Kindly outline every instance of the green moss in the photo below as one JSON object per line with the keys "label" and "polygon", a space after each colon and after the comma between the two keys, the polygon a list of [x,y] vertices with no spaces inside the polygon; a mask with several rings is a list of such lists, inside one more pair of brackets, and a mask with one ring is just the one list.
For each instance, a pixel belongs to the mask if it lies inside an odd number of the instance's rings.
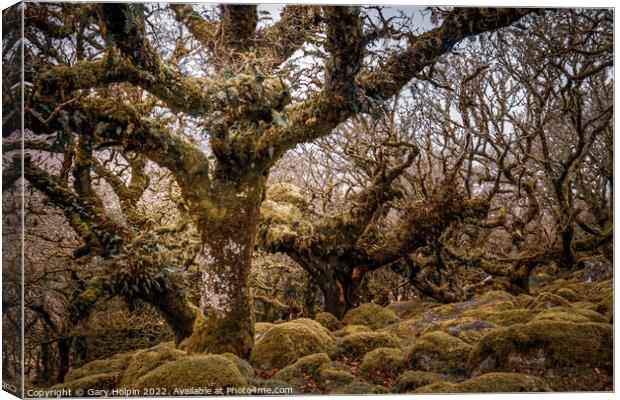
{"label": "green moss", "polygon": [[233,362],[223,356],[219,355],[207,354],[209,355],[201,355],[189,356],[176,361],[169,362],[151,371],[136,381],[132,386],[139,389],[144,388],[167,388],[172,395],[175,388],[182,389],[197,387],[226,388],[227,387],[243,387],[247,385],[246,379],[239,371]]}
{"label": "green moss", "polygon": [[386,308],[394,312],[399,318],[404,319],[408,319],[416,316],[422,314],[428,310],[439,305],[435,302],[425,301],[418,299],[410,301],[398,302],[393,302],[389,304]]}
{"label": "green moss", "polygon": [[491,393],[514,392],[537,392],[549,390],[539,378],[516,373],[489,373],[459,383],[441,382],[436,382],[429,385],[418,388],[414,393]]}
{"label": "green moss", "polygon": [[415,334],[413,336],[419,337],[432,332],[441,330],[470,344],[475,343],[481,339],[488,331],[496,328],[495,324],[470,316],[460,316],[452,319],[448,319],[429,324],[415,330]]}
{"label": "green moss", "polygon": [[559,296],[572,303],[580,300],[580,296],[573,290],[569,288],[560,288],[559,290],[554,293]]}
{"label": "green moss", "polygon": [[407,355],[407,364],[411,369],[438,372],[459,375],[465,373],[467,366],[467,360],[472,347],[463,341],[442,331],[436,331],[423,336],[419,340],[411,349]]}
{"label": "green moss", "polygon": [[355,334],[349,335],[342,338],[337,341],[337,350],[338,354],[342,354],[354,357],[355,358],[361,358],[368,352],[381,347],[394,348],[399,348],[400,346],[396,338],[388,333],[378,332],[363,332]]}
{"label": "green moss", "polygon": [[334,315],[328,312],[321,312],[316,315],[314,319],[330,331],[335,331],[341,329],[343,325]]}
{"label": "green moss", "polygon": [[240,358],[236,355],[231,353],[223,353],[222,356],[232,361],[239,370],[244,377],[249,378],[254,377],[254,371],[251,365],[247,361]]}
{"label": "green moss", "polygon": [[531,376],[515,373],[489,373],[462,382],[456,385],[457,392],[464,393],[480,393],[491,392],[495,393],[504,392],[531,392],[550,391],[544,384],[541,379]]}
{"label": "green moss", "polygon": [[528,324],[499,329],[491,332],[482,339],[472,351],[468,361],[469,369],[475,374],[498,371],[531,373],[552,368],[556,369],[564,367],[597,368],[608,372],[612,370],[613,346],[613,328],[610,324],[590,323],[579,323],[552,321],[536,321]]}
{"label": "green moss", "polygon": [[120,377],[119,373],[112,372],[114,373],[103,373],[90,375],[53,386],[51,389],[84,389],[82,390],[91,389],[112,389],[116,387]]}
{"label": "green moss", "polygon": [[393,376],[402,370],[405,366],[405,355],[402,350],[393,348],[386,348],[382,347],[373,350],[365,354],[359,367],[359,370],[368,376],[374,375],[379,377],[386,376]]}
{"label": "green moss", "polygon": [[367,303],[361,305],[358,307],[348,311],[343,319],[346,324],[353,325],[365,325],[375,330],[381,328],[399,321],[398,316],[392,311],[384,307],[371,303]]}
{"label": "green moss", "polygon": [[423,386],[415,390],[414,389],[414,393],[455,393],[457,390],[455,384],[448,382],[443,381],[439,382],[435,382],[431,384]]}
{"label": "green moss", "polygon": [[88,376],[115,373],[120,375],[127,366],[133,355],[133,351],[129,353],[124,353],[116,355],[109,359],[96,360],[85,364],[79,368],[69,370],[65,376],[64,381],[67,382],[74,381]]}
{"label": "green moss", "polygon": [[371,329],[364,325],[348,325],[343,328],[336,331],[332,332],[333,335],[337,337],[342,337],[358,333],[365,332],[371,332]]}
{"label": "green moss", "polygon": [[578,323],[593,322],[604,323],[608,322],[605,316],[595,311],[573,307],[556,307],[542,312],[535,315],[531,320],[532,321],[550,320],[551,321],[561,321]]}
{"label": "green moss", "polygon": [[325,391],[329,392],[338,388],[340,388],[349,384],[355,380],[355,376],[350,373],[350,372],[338,369],[324,367],[320,370],[318,382],[319,382],[323,389]]}
{"label": "green moss", "polygon": [[151,348],[138,351],[135,353],[128,363],[127,368],[123,374],[120,386],[126,386],[130,385],[147,373],[166,363],[180,359],[188,355],[184,352],[176,349],[173,342],[165,342]]}
{"label": "green moss", "polygon": [[284,368],[276,373],[275,378],[276,379],[296,384],[297,387],[302,386],[303,382],[299,381],[306,375],[316,376],[319,370],[322,366],[331,362],[329,356],[325,353],[319,353],[307,356],[300,359],[294,363]]}
{"label": "green moss", "polygon": [[411,392],[420,387],[449,379],[444,375],[433,372],[423,371],[415,371],[409,370],[400,375],[395,382],[393,386],[394,391],[398,393],[404,393]]}
{"label": "green moss", "polygon": [[517,324],[524,324],[530,321],[534,316],[538,314],[538,311],[529,309],[521,308],[516,309],[508,310],[501,311],[491,315],[487,316],[486,320],[500,326],[511,326]]}
{"label": "green moss", "polygon": [[255,343],[250,360],[253,366],[262,369],[276,368],[280,369],[290,364],[307,355],[325,352],[330,353],[333,349],[334,342],[326,329],[317,322],[307,319],[301,319],[275,325],[266,331]]}
{"label": "green moss", "polygon": [[198,313],[194,323],[192,335],[183,341],[179,347],[189,353],[217,353],[219,354],[228,352],[244,357],[248,356],[252,348],[254,340],[254,323],[253,312],[249,301],[239,301],[233,303],[232,309],[225,313],[220,313],[212,309],[207,310],[205,315],[201,312]]}
{"label": "green moss", "polygon": [[547,309],[561,306],[564,307],[570,307],[570,302],[563,298],[555,294],[547,292],[544,292],[533,298],[527,305],[526,308],[531,309]]}
{"label": "green moss", "polygon": [[255,334],[255,340],[257,340],[269,329],[274,325],[273,323],[265,322],[258,322],[256,323],[255,324],[255,330],[254,328]]}
{"label": "green moss", "polygon": [[382,385],[373,385],[370,390],[370,394],[389,394],[390,392],[388,388]]}

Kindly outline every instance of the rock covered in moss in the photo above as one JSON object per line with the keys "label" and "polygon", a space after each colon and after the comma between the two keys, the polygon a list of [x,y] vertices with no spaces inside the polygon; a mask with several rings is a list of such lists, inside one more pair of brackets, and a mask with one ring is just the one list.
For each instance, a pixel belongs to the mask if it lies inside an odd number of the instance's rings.
{"label": "rock covered in moss", "polygon": [[273,323],[265,322],[258,322],[254,324],[255,329],[254,331],[255,333],[255,337],[254,335],[255,340],[257,340],[269,329],[274,325]]}
{"label": "rock covered in moss", "polygon": [[359,333],[346,336],[338,340],[336,344],[338,353],[357,358],[361,358],[367,353],[373,350],[381,347],[388,348],[399,348],[400,346],[397,339],[393,336],[387,333],[381,332],[361,332]]}
{"label": "rock covered in moss", "polygon": [[510,326],[518,324],[524,324],[528,322],[537,315],[540,314],[538,310],[527,309],[523,308],[517,308],[510,310],[504,310],[488,316],[487,321],[491,322],[499,326],[504,327]]}
{"label": "rock covered in moss", "polygon": [[365,354],[359,367],[359,370],[368,376],[390,376],[395,375],[405,367],[405,355],[402,350],[395,348],[390,348],[382,347],[373,350]]}
{"label": "rock covered in moss", "polygon": [[166,388],[171,395],[175,395],[174,390],[178,389],[182,390],[197,387],[222,388],[234,387],[238,388],[247,386],[247,381],[232,361],[221,355],[208,354],[206,355],[193,355],[174,361],[166,363],[151,371],[137,380],[132,386],[139,389],[146,388]]}
{"label": "rock covered in moss", "polygon": [[70,369],[66,374],[64,378],[64,382],[74,381],[85,377],[97,375],[115,373],[120,375],[127,367],[129,360],[133,357],[134,353],[135,352],[124,353],[118,354],[108,359],[96,360],[87,363],[78,368]]}
{"label": "rock covered in moss", "polygon": [[232,361],[245,378],[249,378],[254,377],[254,371],[251,365],[247,361],[242,359],[236,355],[231,353],[223,353],[222,356]]}
{"label": "rock covered in moss", "polygon": [[438,393],[455,393],[457,390],[456,385],[450,382],[446,381],[438,381],[440,382],[435,382],[428,385],[422,386],[412,392],[417,393],[431,393],[429,394]]}
{"label": "rock covered in moss", "polygon": [[[468,362],[469,368],[473,375],[502,371],[510,372],[515,371],[545,377],[546,381],[552,389],[575,390],[593,390],[592,385],[596,383],[583,378],[590,371],[595,371],[601,381],[605,380],[604,374],[611,376],[613,360],[613,328],[611,324],[591,323],[579,323],[552,321],[537,321],[526,324],[499,329],[490,333],[481,340],[472,351]],[[567,377],[572,374],[577,374],[571,382],[567,381]]]}
{"label": "rock covered in moss", "polygon": [[375,330],[381,328],[399,321],[398,317],[392,310],[373,303],[367,303],[359,306],[359,307],[349,310],[344,317],[344,322],[350,325],[365,325]]}
{"label": "rock covered in moss", "polygon": [[579,323],[593,322],[604,323],[608,321],[605,316],[595,311],[591,310],[574,307],[566,308],[568,307],[557,307],[539,313],[534,315],[531,321],[542,321],[546,320],[551,321],[559,321]]}
{"label": "rock covered in moss", "polygon": [[324,391],[329,392],[347,385],[355,380],[355,376],[349,372],[344,370],[334,368],[324,367],[319,370],[318,382]]}
{"label": "rock covered in moss", "polygon": [[328,312],[321,312],[316,315],[314,319],[327,329],[330,331],[335,331],[340,329],[343,327],[343,323],[337,319],[334,315]]}
{"label": "rock covered in moss", "polygon": [[465,373],[467,369],[467,361],[472,347],[463,341],[442,331],[435,331],[421,337],[411,349],[407,355],[406,361],[409,368],[414,369],[458,375]]}
{"label": "rock covered in moss", "polygon": [[260,369],[276,368],[280,369],[290,364],[307,355],[324,352],[329,353],[333,350],[334,342],[329,333],[324,327],[315,321],[308,319],[299,319],[271,326],[255,343],[250,360],[252,365]]}
{"label": "rock covered in moss", "polygon": [[165,342],[151,348],[137,351],[129,361],[126,369],[121,379],[120,386],[128,386],[147,373],[166,363],[180,359],[186,356],[186,353],[176,348],[173,342]]}
{"label": "rock covered in moss", "polygon": [[570,302],[563,298],[555,294],[547,292],[543,292],[537,296],[532,299],[526,308],[531,309],[547,309],[561,306],[566,307],[570,307]]}
{"label": "rock covered in moss", "polygon": [[412,392],[418,388],[438,382],[445,381],[449,379],[447,376],[438,373],[425,371],[415,370],[417,371],[408,370],[399,376],[395,382],[393,387],[395,392],[402,393]]}
{"label": "rock covered in moss", "polygon": [[466,393],[477,393],[492,392],[496,393],[503,392],[531,392],[550,391],[540,378],[516,373],[489,373],[466,380],[457,384],[457,392]]}
{"label": "rock covered in moss", "polygon": [[63,383],[52,386],[51,389],[87,389],[103,390],[115,388],[118,384],[120,377],[119,372],[114,372],[110,373],[102,373],[84,376],[78,379],[67,381]]}
{"label": "rock covered in moss", "polygon": [[298,387],[302,386],[305,382],[305,376],[308,375],[316,377],[320,368],[331,361],[329,357],[326,353],[317,353],[302,358],[290,365],[277,372],[273,378],[291,383]]}
{"label": "rock covered in moss", "polygon": [[342,337],[347,336],[353,334],[364,332],[371,332],[371,329],[364,325],[347,325],[342,328],[336,331],[332,332],[332,335],[338,337]]}
{"label": "rock covered in moss", "polygon": [[472,378],[459,383],[443,382],[436,382],[416,389],[414,393],[494,393],[517,392],[534,392],[549,391],[548,387],[546,387],[541,379],[534,377],[517,373],[490,373]]}
{"label": "rock covered in moss", "polygon": [[572,302],[576,302],[580,300],[580,296],[573,290],[570,288],[563,287],[565,288],[561,288],[554,293],[559,296],[572,303]]}

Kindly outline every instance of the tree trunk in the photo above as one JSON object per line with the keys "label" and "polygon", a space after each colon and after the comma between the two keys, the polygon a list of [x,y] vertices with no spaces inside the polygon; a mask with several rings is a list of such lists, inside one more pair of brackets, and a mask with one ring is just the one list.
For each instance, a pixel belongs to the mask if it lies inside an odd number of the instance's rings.
{"label": "tree trunk", "polygon": [[41,359],[39,377],[42,382],[49,382],[51,375],[51,362],[50,347],[50,343],[47,337],[45,337],[45,341],[41,345]]}
{"label": "tree trunk", "polygon": [[64,339],[59,339],[57,343],[58,349],[59,361],[58,374],[57,378],[58,382],[63,382],[65,376],[69,369],[70,349],[71,339],[66,338]]}
{"label": "tree trunk", "polygon": [[330,312],[339,319],[343,318],[347,311],[355,307],[359,304],[360,288],[364,278],[366,270],[362,267],[356,267],[351,270],[339,271],[341,273],[334,273],[334,271],[325,271],[318,279],[319,286],[323,292],[325,304],[325,311]]}
{"label": "tree trunk", "polygon": [[213,182],[213,195],[206,204],[199,217],[198,224],[204,245],[201,270],[202,278],[200,312],[191,337],[181,344],[190,352],[233,353],[244,358],[249,356],[253,344],[254,330],[254,318],[249,287],[249,277],[254,246],[260,215],[260,204],[264,197],[265,187],[264,176],[256,174],[250,174],[237,180],[225,179]]}
{"label": "tree trunk", "polygon": [[175,340],[177,344],[187,338],[192,334],[194,322],[196,318],[196,310],[194,306],[190,304],[182,294],[169,290],[162,292],[158,292],[151,295],[146,295],[140,296],[146,301],[154,306],[163,316],[175,335]]}

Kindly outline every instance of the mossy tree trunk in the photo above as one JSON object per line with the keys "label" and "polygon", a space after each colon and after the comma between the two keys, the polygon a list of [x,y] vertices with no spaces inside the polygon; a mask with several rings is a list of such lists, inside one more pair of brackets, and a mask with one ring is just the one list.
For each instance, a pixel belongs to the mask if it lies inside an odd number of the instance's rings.
{"label": "mossy tree trunk", "polygon": [[339,270],[331,269],[325,269],[318,275],[317,280],[324,298],[324,310],[331,313],[339,319],[343,318],[347,311],[359,305],[361,287],[365,274],[365,269],[361,267],[349,268],[346,267]]}
{"label": "mossy tree trunk", "polygon": [[227,179],[214,179],[208,205],[199,216],[198,224],[204,246],[201,270],[202,279],[200,307],[201,319],[196,325],[192,336],[184,343],[184,347],[191,352],[230,352],[247,358],[252,347],[254,334],[254,321],[249,284],[249,278],[254,245],[260,214],[260,204],[264,198],[265,180],[264,175],[257,173],[247,173],[240,177],[227,175]]}

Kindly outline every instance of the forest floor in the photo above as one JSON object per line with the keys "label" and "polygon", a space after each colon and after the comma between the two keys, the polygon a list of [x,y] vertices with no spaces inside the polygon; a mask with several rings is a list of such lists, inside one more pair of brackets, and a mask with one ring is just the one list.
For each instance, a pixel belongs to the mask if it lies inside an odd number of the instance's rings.
{"label": "forest floor", "polygon": [[315,319],[301,319],[278,323],[257,323],[254,351],[248,361],[231,354],[217,355],[188,355],[168,341],[154,347],[91,362],[68,372],[65,382],[54,387],[109,390],[113,388],[160,389],[155,395],[189,394],[178,389],[217,387],[253,388],[249,393],[275,393],[276,388],[290,388],[294,394],[313,393],[351,394],[424,392],[429,393],[468,392],[613,391],[613,279],[593,281],[580,271],[564,278],[552,280],[526,295],[515,296],[501,291],[490,291],[461,303],[443,304],[419,300],[392,303],[386,307],[366,303],[348,312],[342,322],[327,313],[318,314]]}

